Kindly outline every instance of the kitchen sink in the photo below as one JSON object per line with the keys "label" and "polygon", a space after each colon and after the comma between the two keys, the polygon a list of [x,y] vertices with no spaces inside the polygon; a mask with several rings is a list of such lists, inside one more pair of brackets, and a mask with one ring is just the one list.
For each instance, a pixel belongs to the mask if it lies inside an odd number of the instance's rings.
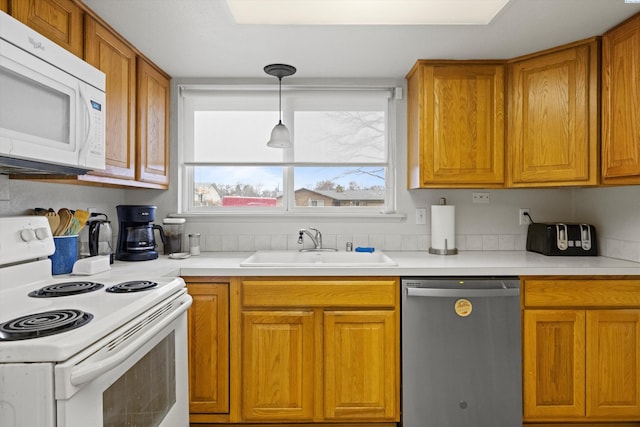
{"label": "kitchen sink", "polygon": [[240,263],[240,267],[312,267],[316,268],[327,267],[386,267],[395,266],[398,264],[382,252],[376,251],[371,253],[365,252],[321,251],[277,251],[259,250]]}

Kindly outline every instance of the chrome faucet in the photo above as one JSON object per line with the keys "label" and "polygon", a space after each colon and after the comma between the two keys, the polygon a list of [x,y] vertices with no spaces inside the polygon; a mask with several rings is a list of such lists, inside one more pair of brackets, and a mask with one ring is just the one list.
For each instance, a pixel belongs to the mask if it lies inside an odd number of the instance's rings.
{"label": "chrome faucet", "polygon": [[[322,249],[322,235],[319,230],[315,228],[310,227],[307,229],[303,229],[305,228],[299,230],[299,237],[297,243],[299,244],[303,244],[303,234],[307,234],[309,238],[310,238],[314,245],[314,249]],[[313,230],[315,233],[312,234],[309,230]]]}

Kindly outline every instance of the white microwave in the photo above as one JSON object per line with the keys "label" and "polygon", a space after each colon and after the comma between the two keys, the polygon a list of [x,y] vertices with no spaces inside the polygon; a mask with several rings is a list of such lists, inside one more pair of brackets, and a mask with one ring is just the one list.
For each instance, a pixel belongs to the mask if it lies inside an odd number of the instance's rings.
{"label": "white microwave", "polygon": [[0,173],[24,173],[80,175],[90,170],[105,169],[105,132],[106,112],[105,97],[106,78],[104,73],[5,13],[0,11]]}

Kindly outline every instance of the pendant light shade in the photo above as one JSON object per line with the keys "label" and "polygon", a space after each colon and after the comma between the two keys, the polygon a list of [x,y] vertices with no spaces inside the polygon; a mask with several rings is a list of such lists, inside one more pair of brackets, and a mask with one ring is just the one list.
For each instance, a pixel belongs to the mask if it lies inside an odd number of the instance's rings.
{"label": "pendant light shade", "polygon": [[264,67],[264,71],[269,75],[277,77],[279,81],[279,121],[272,131],[270,140],[267,142],[267,146],[277,148],[288,148],[292,146],[289,130],[287,128],[282,122],[282,97],[281,93],[282,83],[282,78],[288,76],[292,75],[296,72],[296,68],[292,66],[284,64],[272,64]]}

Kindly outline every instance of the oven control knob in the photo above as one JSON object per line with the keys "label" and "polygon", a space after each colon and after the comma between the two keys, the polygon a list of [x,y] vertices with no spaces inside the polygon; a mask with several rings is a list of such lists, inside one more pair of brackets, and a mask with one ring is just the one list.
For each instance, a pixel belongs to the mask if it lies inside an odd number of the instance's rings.
{"label": "oven control knob", "polygon": [[44,227],[40,227],[35,230],[35,235],[38,240],[42,240],[46,239],[51,236],[50,235],[50,231],[48,228]]}
{"label": "oven control knob", "polygon": [[32,241],[36,239],[36,235],[33,229],[23,229],[20,233],[21,238],[24,242],[28,242]]}

